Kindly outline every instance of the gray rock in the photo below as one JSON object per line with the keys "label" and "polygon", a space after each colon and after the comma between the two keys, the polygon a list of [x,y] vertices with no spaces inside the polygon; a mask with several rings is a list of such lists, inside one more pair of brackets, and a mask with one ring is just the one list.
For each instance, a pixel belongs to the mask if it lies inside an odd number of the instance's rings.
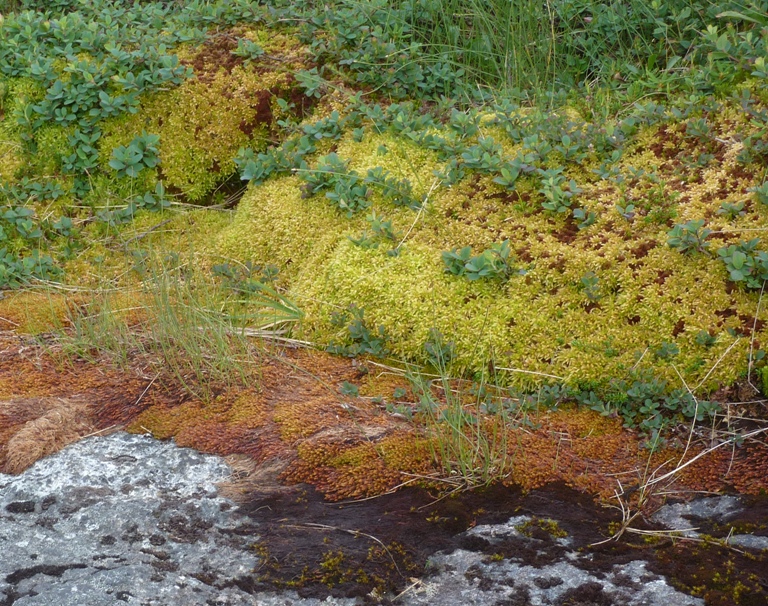
{"label": "gray rock", "polygon": [[[229,476],[230,469],[221,459],[141,436],[118,433],[85,439],[38,463],[19,476],[0,475],[0,606],[111,606],[122,603],[148,606],[257,605],[270,606],[351,606],[360,600],[302,598],[292,591],[253,592],[251,583],[261,562],[252,547],[259,534],[258,522],[238,514],[235,504],[217,495],[216,484]],[[426,578],[414,580],[396,602],[403,605],[446,604],[529,606],[580,602],[636,606],[699,606],[702,602],[674,590],[664,579],[648,572],[643,562],[633,562],[598,577],[588,571],[588,556],[571,549],[569,537],[546,541],[527,537],[519,528],[532,518],[519,515],[505,524],[477,526],[467,533],[485,541],[528,541],[537,550],[550,543],[563,558],[540,568],[515,557],[496,562],[482,554],[462,550],[434,555]]]}
{"label": "gray rock", "polygon": [[235,504],[218,496],[215,484],[227,478],[231,470],[221,458],[202,454],[145,436],[118,433],[85,439],[39,462],[19,476],[0,475],[0,603],[4,606],[112,606],[124,603],[145,606],[249,605],[280,606],[337,606],[353,604],[354,600],[302,599],[294,592],[253,594],[237,585],[252,575],[260,561],[251,546],[258,538],[258,528],[249,519],[237,514]]}
{"label": "gray rock", "polygon": [[696,518],[719,521],[742,510],[741,500],[737,497],[729,495],[699,499],[689,502],[664,505],[652,516],[653,521],[663,525],[670,530],[678,530],[682,536],[696,537],[699,535],[691,518]]}
{"label": "gray rock", "polygon": [[[688,503],[681,503],[666,505],[660,508],[652,517],[655,522],[659,523],[672,530],[679,530],[681,535],[695,538],[701,535],[695,527],[697,520],[713,520],[724,525],[735,516],[744,510],[744,506],[739,496],[725,495],[695,500]],[[738,534],[727,537],[726,541],[728,545],[759,551],[768,549],[768,537],[748,534]]]}
{"label": "gray rock", "polygon": [[729,545],[757,550],[768,550],[768,537],[764,536],[757,536],[745,534],[731,535],[727,541]]}
{"label": "gray rock", "polygon": [[703,600],[677,592],[662,578],[649,572],[642,561],[631,562],[599,577],[589,573],[570,561],[562,561],[545,567],[536,567],[509,561],[489,562],[479,554],[458,549],[451,554],[439,555],[430,561],[436,570],[435,574],[414,584],[403,597],[403,603],[411,605],[443,604],[532,606],[574,603],[594,604],[607,603],[625,606],[703,606]]}
{"label": "gray rock", "polygon": [[4,545],[0,568],[0,592],[12,604],[54,604],[58,606],[125,603],[144,604],[191,604],[213,599],[223,604],[251,604],[250,596],[237,588],[237,580],[250,574],[260,561],[249,545],[254,541],[253,530],[242,536],[233,531],[242,530],[248,521],[233,514],[233,504],[217,496],[215,483],[227,477],[229,469],[222,460],[141,436],[120,433],[86,439],[53,456],[40,461],[20,476],[0,475],[0,544]]}
{"label": "gray rock", "polygon": [[[521,515],[510,518],[507,522],[501,524],[487,525],[478,525],[468,530],[466,534],[478,536],[494,543],[501,539],[507,539],[512,537],[520,539],[527,538],[520,528],[534,519],[530,516]],[[554,538],[555,542],[563,546],[567,546],[572,543],[572,539],[566,536]]]}

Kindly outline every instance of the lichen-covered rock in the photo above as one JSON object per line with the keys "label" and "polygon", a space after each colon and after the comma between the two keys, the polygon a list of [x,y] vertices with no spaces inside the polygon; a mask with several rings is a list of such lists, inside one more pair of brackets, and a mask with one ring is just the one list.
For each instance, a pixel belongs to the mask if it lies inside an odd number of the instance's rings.
{"label": "lichen-covered rock", "polygon": [[[0,539],[4,547],[0,564],[0,596],[7,605],[107,606],[120,602],[150,606],[253,604],[283,606],[355,605],[369,602],[361,598],[333,598],[331,587],[313,591],[313,597],[301,597],[291,589],[271,589],[256,579],[262,562],[253,545],[259,541],[259,509],[246,517],[229,501],[217,495],[215,483],[229,477],[230,469],[221,459],[142,436],[118,433],[87,438],[40,462],[19,476],[0,475]],[[422,579],[411,579],[398,601],[404,604],[467,603],[485,606],[500,604],[568,604],[577,599],[637,606],[699,606],[703,601],[678,591],[640,559],[604,571],[605,564],[577,551],[573,538],[555,520],[516,516],[503,523],[477,526],[456,536],[463,548],[434,554]],[[344,528],[358,528],[355,506],[349,508]],[[279,512],[270,512],[280,525],[310,523],[305,520],[284,520]],[[505,557],[489,557],[494,549],[511,554]],[[329,548],[318,544],[318,554]]]}
{"label": "lichen-covered rock", "polygon": [[120,433],[85,439],[56,455],[42,460],[20,476],[0,475],[0,535],[4,551],[0,563],[0,592],[8,604],[106,605],[122,601],[139,604],[202,604],[209,598],[223,604],[250,604],[250,599],[236,587],[236,580],[251,573],[260,560],[248,547],[255,530],[232,512],[232,504],[217,496],[214,483],[228,477],[229,469],[220,459],[141,436]]}

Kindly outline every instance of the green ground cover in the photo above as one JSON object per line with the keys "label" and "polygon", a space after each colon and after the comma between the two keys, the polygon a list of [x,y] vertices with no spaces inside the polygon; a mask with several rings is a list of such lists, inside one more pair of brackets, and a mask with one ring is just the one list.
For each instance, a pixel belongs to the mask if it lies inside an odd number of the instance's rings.
{"label": "green ground cover", "polygon": [[0,41],[0,288],[137,288],[162,271],[203,283],[225,321],[235,327],[291,329],[293,335],[345,355],[379,356],[499,385],[550,404],[570,399],[652,433],[681,420],[710,421],[721,409],[710,394],[739,382],[768,383],[762,346],[768,337],[763,293],[768,267],[765,233],[768,214],[768,2],[636,1],[477,2],[473,0],[154,2],[27,2],[5,2]]}

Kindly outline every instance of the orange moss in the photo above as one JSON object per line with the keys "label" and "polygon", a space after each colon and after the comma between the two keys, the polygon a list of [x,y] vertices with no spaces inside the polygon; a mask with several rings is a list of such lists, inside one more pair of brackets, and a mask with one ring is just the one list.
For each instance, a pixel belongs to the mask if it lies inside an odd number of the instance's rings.
{"label": "orange moss", "polygon": [[339,398],[332,395],[327,394],[302,402],[293,401],[276,406],[274,419],[280,426],[281,438],[290,443],[302,438],[306,438],[326,428],[338,426],[341,420],[341,416],[347,416],[347,412],[342,408]]}
{"label": "orange moss", "polygon": [[61,329],[70,326],[74,317],[94,315],[106,307],[116,319],[120,319],[132,326],[146,320],[146,314],[141,303],[147,297],[143,293],[134,291],[123,291],[111,293],[98,300],[88,296],[79,294],[33,291],[8,292],[0,301],[0,330],[14,330],[27,335],[35,335]]}
{"label": "orange moss", "polygon": [[402,376],[390,373],[380,372],[374,368],[369,368],[370,374],[366,375],[359,385],[360,395],[370,397],[381,397],[389,401],[393,400],[393,394],[397,388],[406,390],[406,394],[405,398],[413,398],[408,381]]}
{"label": "orange moss", "polygon": [[297,447],[298,458],[283,474],[283,479],[292,483],[304,482],[313,484],[331,500],[367,497],[388,492],[416,476],[425,476],[437,472],[429,442],[409,429],[399,431],[378,441],[366,441],[361,438],[354,442],[337,440],[326,442],[304,442]]}
{"label": "orange moss", "polygon": [[378,451],[388,468],[417,475],[428,475],[437,471],[433,453],[435,445],[429,440],[411,430],[396,433],[383,439],[378,446]]}
{"label": "orange moss", "polygon": [[236,427],[216,420],[208,419],[181,427],[174,439],[178,445],[184,447],[192,447],[203,452],[224,456],[241,452],[241,446],[246,440],[251,430],[245,427]]}
{"label": "orange moss", "polygon": [[87,412],[87,405],[85,401],[60,398],[47,398],[6,402],[4,408],[17,410],[26,420],[13,427],[15,431],[0,448],[0,473],[20,473],[41,458],[56,452],[65,446],[91,433],[94,429],[89,422]]}
{"label": "orange moss", "polygon": [[[452,435],[446,424],[428,427],[393,417],[367,399],[343,397],[338,390],[344,380],[374,388],[392,388],[398,381],[363,374],[348,360],[310,351],[275,351],[262,359],[259,389],[230,390],[208,404],[190,398],[170,376],[153,380],[138,373],[75,361],[63,365],[31,341],[0,332],[0,453],[0,470],[16,472],[89,431],[126,426],[135,433],[149,431],[158,438],[174,438],[178,444],[221,455],[241,454],[259,463],[279,461],[283,481],[312,483],[330,499],[360,498],[389,491],[404,483],[437,486],[446,466],[440,459],[439,434]],[[642,447],[639,435],[622,427],[620,421],[583,408],[567,408],[530,414],[525,418],[479,417],[491,461],[480,461],[494,467],[507,484],[516,484],[527,490],[558,481],[605,499],[614,495],[619,477],[625,490],[638,486],[654,471],[657,478],[680,462],[683,448],[670,448],[651,454]],[[722,448],[694,461],[677,475],[673,488],[719,491],[729,483],[740,492],[755,494],[768,489],[768,446],[751,443],[734,451]],[[682,462],[693,460],[704,447],[693,444]],[[466,398],[465,411],[479,414],[474,398]],[[469,424],[464,440],[470,448],[477,441]],[[8,445],[14,445],[16,455],[9,457]],[[59,410],[53,403],[65,402]]]}
{"label": "orange moss", "polygon": [[57,326],[65,325],[72,299],[68,299],[62,294],[31,291],[4,293],[4,298],[0,298],[0,329],[7,330],[18,330],[25,334],[37,334],[48,331]]}
{"label": "orange moss", "polygon": [[768,493],[768,445],[761,443],[751,444],[744,448],[738,459],[733,461],[728,478],[736,490],[743,493],[756,495]]}
{"label": "orange moss", "polygon": [[248,391],[238,394],[231,407],[225,415],[226,422],[234,426],[241,426],[250,429],[254,429],[262,427],[267,423],[270,410],[268,404],[263,396],[249,389]]}
{"label": "orange moss", "polygon": [[681,447],[661,449],[649,458],[646,475],[650,478],[657,478],[671,471],[677,467],[683,467],[675,475],[674,480],[676,486],[683,486],[689,490],[717,492],[726,488],[728,471],[730,464],[731,451],[715,450],[696,459],[705,449],[699,444],[692,444],[687,452]]}

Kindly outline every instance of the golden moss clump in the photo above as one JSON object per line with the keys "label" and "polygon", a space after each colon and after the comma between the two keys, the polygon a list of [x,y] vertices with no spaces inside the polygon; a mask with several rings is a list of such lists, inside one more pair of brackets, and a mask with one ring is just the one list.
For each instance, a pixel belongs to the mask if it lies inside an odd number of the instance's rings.
{"label": "golden moss clump", "polygon": [[7,119],[0,122],[0,179],[7,181],[11,181],[15,177],[17,172],[23,165],[23,160],[21,152],[21,145],[9,131],[6,125]]}
{"label": "golden moss clump", "polygon": [[249,260],[259,263],[273,263],[280,267],[282,279],[293,278],[300,272],[309,271],[324,266],[326,257],[345,236],[349,223],[328,205],[302,199],[299,179],[292,176],[271,180],[252,190],[242,198],[231,226],[218,235],[213,252],[229,258]]}
{"label": "golden moss clump", "polygon": [[[625,378],[632,371],[649,371],[676,387],[683,387],[677,370],[688,385],[707,390],[739,379],[757,309],[757,295],[729,283],[725,266],[714,254],[683,254],[667,246],[667,233],[675,223],[702,218],[714,232],[709,239],[711,251],[738,240],[741,230],[764,225],[768,210],[750,201],[744,215],[731,219],[717,213],[721,204],[742,199],[755,178],[737,161],[739,146],[716,143],[715,161],[704,169],[684,165],[684,157],[704,150],[702,142],[686,136],[684,126],[648,127],[617,165],[625,173],[638,175],[620,183],[592,178],[583,182],[578,205],[597,214],[595,224],[580,230],[575,220],[543,211],[537,182],[530,177],[521,178],[516,192],[506,192],[489,177],[471,176],[450,188],[431,188],[437,157],[402,137],[367,133],[360,143],[345,135],[335,151],[360,173],[377,165],[410,179],[416,189],[432,192],[423,212],[398,209],[374,194],[369,200],[377,214],[389,220],[405,239],[398,256],[386,255],[388,247],[363,248],[350,241],[368,227],[362,213],[349,221],[321,194],[304,200],[297,177],[282,177],[250,189],[230,228],[224,231],[213,248],[229,256],[275,263],[283,270],[283,284],[306,311],[306,334],[324,343],[346,334],[330,322],[330,314],[354,304],[364,309],[369,329],[382,325],[389,336],[389,348],[396,357],[423,362],[427,358],[423,347],[433,327],[455,344],[454,372],[483,370],[491,359],[503,381],[526,387],[542,382],[542,373],[576,385],[595,385],[609,378]],[[475,255],[503,240],[510,240],[516,272],[507,280],[468,280],[445,273],[441,252],[470,245]],[[712,127],[720,135],[739,117],[725,110]],[[760,342],[768,338],[768,312],[762,309],[755,336]],[[616,205],[635,204],[633,215],[624,218]],[[701,339],[702,332],[712,336],[714,343]]]}
{"label": "golden moss clump", "polygon": [[[307,438],[325,429],[332,433],[334,427],[339,425],[340,416],[346,416],[344,411],[335,395],[330,393],[325,396],[316,397],[302,401],[289,401],[277,404],[275,408],[274,419],[280,426],[280,435],[285,442],[292,443],[303,438]],[[343,429],[338,432],[343,434]]]}
{"label": "golden moss clump", "polygon": [[439,476],[439,469],[428,440],[409,430],[400,429],[380,440],[364,440],[359,437],[350,443],[350,439],[309,440],[298,445],[297,451],[298,459],[282,476],[288,482],[305,482],[313,484],[330,500],[367,497],[385,493],[404,483],[411,483],[415,477],[423,478],[419,485],[430,484],[425,478]]}
{"label": "golden moss clump", "polygon": [[306,306],[311,327],[327,335],[333,328],[328,321],[328,310],[316,302],[330,303],[342,308],[357,301],[364,309],[371,326],[383,325],[389,335],[392,352],[399,357],[422,361],[426,360],[423,345],[429,338],[430,329],[434,327],[456,344],[456,369],[471,369],[476,358],[486,358],[491,351],[502,351],[507,343],[507,323],[516,310],[493,293],[493,286],[468,282],[445,274],[432,249],[413,243],[404,248],[400,255],[393,257],[384,255],[383,251],[359,248],[347,240],[340,243],[324,266],[314,272],[305,272],[295,287],[307,300]]}
{"label": "golden moss clump", "polygon": [[27,292],[7,293],[0,301],[0,328],[7,330],[17,330],[25,334],[34,335],[50,331],[55,327],[64,325],[69,312],[71,303],[63,294],[28,291]]}
{"label": "golden moss clump", "polygon": [[616,485],[614,477],[619,472],[632,472],[647,455],[642,451],[638,437],[621,429],[620,423],[613,419],[607,419],[590,410],[569,409],[553,412],[535,414],[529,420],[536,428],[530,429],[528,424],[508,428],[507,443],[510,472],[505,481],[528,490],[540,487],[551,482],[561,481],[573,487],[607,499],[612,496]]}
{"label": "golden moss clump", "polygon": [[[290,100],[296,84],[291,71],[300,67],[303,55],[297,42],[288,36],[276,36],[271,47],[281,55],[264,60],[270,65],[244,64],[244,60],[232,53],[237,46],[232,37],[224,36],[210,40],[200,48],[181,53],[196,75],[173,90],[150,95],[143,99],[139,113],[108,120],[103,126],[104,135],[100,141],[101,161],[105,171],[113,148],[126,144],[144,131],[160,136],[160,172],[165,184],[192,202],[201,201],[235,172],[234,158],[239,149],[246,146],[258,150],[263,149],[275,127],[275,116],[279,111],[276,100],[280,98]],[[263,38],[250,31],[249,37]]]}
{"label": "golden moss clump", "polygon": [[238,149],[248,144],[263,146],[266,133],[264,115],[259,120],[259,113],[269,113],[271,99],[270,86],[279,86],[279,79],[265,87],[262,78],[238,69],[234,74],[220,73],[210,82],[203,82],[193,79],[171,91],[154,95],[144,101],[140,112],[132,116],[123,116],[105,124],[103,137],[100,142],[101,156],[105,171],[113,149],[120,145],[127,145],[143,131],[160,136],[159,152],[162,172],[166,185],[176,189],[191,201],[199,201],[235,170],[234,157]]}

